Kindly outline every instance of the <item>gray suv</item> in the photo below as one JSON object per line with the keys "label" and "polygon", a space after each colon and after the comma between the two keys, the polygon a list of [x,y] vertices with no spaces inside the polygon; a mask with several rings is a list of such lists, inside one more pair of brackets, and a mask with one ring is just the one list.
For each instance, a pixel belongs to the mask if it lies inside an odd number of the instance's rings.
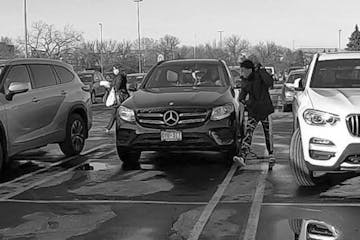
{"label": "gray suv", "polygon": [[26,150],[41,147],[51,143],[59,143],[61,149],[64,154],[68,156],[79,154],[84,147],[88,132],[92,124],[91,100],[90,98],[89,87],[84,85],[73,70],[71,66],[59,61],[44,59],[17,59],[13,60],[0,60],[0,170],[9,158],[15,154]]}

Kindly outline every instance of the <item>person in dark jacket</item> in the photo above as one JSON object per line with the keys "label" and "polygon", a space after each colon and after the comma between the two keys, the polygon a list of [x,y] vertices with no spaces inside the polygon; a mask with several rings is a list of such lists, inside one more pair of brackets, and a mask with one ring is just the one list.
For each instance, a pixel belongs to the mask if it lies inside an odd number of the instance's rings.
{"label": "person in dark jacket", "polygon": [[[253,62],[249,60],[244,60],[240,65],[243,79],[243,83],[239,97],[239,101],[245,104],[248,113],[248,117],[245,136],[242,142],[240,151],[237,156],[234,157],[234,161],[244,167],[246,158],[250,151],[253,134],[259,122],[261,122],[263,127],[266,143],[267,150],[269,154],[270,162],[274,161],[272,140],[270,130],[270,115],[275,111],[269,93],[269,89],[273,84],[273,78],[258,64],[256,67]],[[248,95],[248,100],[245,99]]]}
{"label": "person in dark jacket", "polygon": [[113,68],[113,72],[115,76],[112,82],[112,87],[114,88],[115,92],[116,99],[116,104],[111,107],[113,108],[111,118],[106,128],[106,133],[109,133],[111,129],[115,122],[116,118],[117,110],[120,105],[124,101],[130,96],[128,91],[127,88],[127,77],[125,72],[124,71],[120,73],[120,66],[118,65],[114,65]]}

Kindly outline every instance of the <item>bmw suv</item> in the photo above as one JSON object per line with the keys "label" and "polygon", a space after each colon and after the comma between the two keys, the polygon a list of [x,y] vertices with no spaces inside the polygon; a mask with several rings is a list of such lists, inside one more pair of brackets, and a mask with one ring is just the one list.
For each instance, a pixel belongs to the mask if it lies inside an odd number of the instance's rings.
{"label": "bmw suv", "polygon": [[308,70],[304,80],[295,86],[299,92],[295,97],[293,105],[294,123],[294,131],[291,142],[290,149],[290,165],[292,169],[296,180],[299,185],[308,186],[315,185],[318,181],[317,172],[328,172],[355,171],[360,169],[360,52],[347,52],[343,53],[319,54],[315,55]]}
{"label": "bmw suv", "polygon": [[[137,164],[141,151],[188,151],[192,150],[201,151],[219,151],[225,154],[226,161],[231,161],[238,148],[238,141],[243,131],[243,116],[244,106],[238,102],[238,93],[225,62],[218,60],[174,60],[172,61],[160,62],[151,69],[136,92],[120,106],[117,117],[116,140],[118,155],[125,164]],[[131,86],[129,90],[135,90]]]}
{"label": "bmw suv", "polygon": [[62,152],[67,156],[79,154],[82,150],[85,144],[85,140],[88,136],[88,132],[92,124],[91,102],[90,98],[89,87],[84,85],[80,80],[70,65],[56,60],[40,59],[17,59],[13,60],[6,60],[0,61],[0,168],[7,162],[10,157],[17,153],[34,148],[45,146],[51,143],[59,143]]}

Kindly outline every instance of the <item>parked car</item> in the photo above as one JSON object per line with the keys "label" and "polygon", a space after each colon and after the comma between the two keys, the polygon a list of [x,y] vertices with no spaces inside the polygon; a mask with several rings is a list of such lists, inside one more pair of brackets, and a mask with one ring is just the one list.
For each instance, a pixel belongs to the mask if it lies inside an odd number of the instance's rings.
{"label": "parked car", "polygon": [[241,71],[240,66],[229,66],[229,69],[234,82],[235,82],[236,85],[240,87],[241,85]]}
{"label": "parked car", "polygon": [[100,81],[101,81],[105,80],[104,76],[98,71],[94,70],[85,70],[85,71],[78,73],[78,75],[81,81],[85,84],[90,86],[91,99],[92,103],[96,103],[97,102],[96,99],[97,97],[101,97],[101,98],[105,95],[106,91],[106,89],[105,87],[100,85]]}
{"label": "parked car", "polygon": [[[137,164],[141,151],[180,151],[219,151],[224,153],[226,162],[230,163],[238,148],[239,139],[243,132],[243,116],[244,106],[238,102],[238,93],[225,62],[218,60],[179,60],[160,62],[151,69],[136,92],[120,106],[117,117],[116,136],[116,144],[119,157],[126,164]],[[134,91],[135,87],[131,85],[130,90]]]}
{"label": "parked car", "polygon": [[294,131],[290,146],[290,164],[297,183],[304,186],[311,186],[317,184],[319,179],[318,172],[331,172],[358,171],[360,168],[360,52],[350,52],[346,53],[338,53],[316,54],[311,62],[307,75],[301,83],[294,87],[300,91],[295,96],[293,105],[294,125]]}
{"label": "parked car", "polygon": [[282,92],[281,96],[283,109],[283,112],[290,112],[292,108],[292,103],[294,98],[295,92],[295,85],[305,77],[306,71],[307,70],[302,69],[298,70],[291,71],[288,77],[285,81],[282,87]]}
{"label": "parked car", "polygon": [[0,103],[2,107],[0,111],[0,168],[9,161],[10,157],[22,151],[40,147],[53,143],[59,143],[60,148],[65,155],[69,156],[79,154],[82,150],[85,144],[85,140],[92,125],[92,117],[89,87],[84,85],[73,70],[71,66],[59,61],[44,59],[17,59],[13,60],[0,61]]}

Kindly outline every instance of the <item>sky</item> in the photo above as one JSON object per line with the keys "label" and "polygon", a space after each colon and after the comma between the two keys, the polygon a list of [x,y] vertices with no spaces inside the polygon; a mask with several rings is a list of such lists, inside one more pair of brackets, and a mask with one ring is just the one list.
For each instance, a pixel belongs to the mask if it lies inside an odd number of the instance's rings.
{"label": "sky", "polygon": [[[229,0],[143,0],[140,4],[140,19],[141,37],[149,37],[158,39],[166,34],[170,34],[179,38],[181,45],[191,45],[219,41],[220,35],[218,31],[223,31],[222,35],[224,39],[234,34],[255,44],[259,42],[273,41],[277,44],[290,48],[309,47],[338,47],[339,41],[339,30],[341,30],[341,48],[345,47],[349,37],[354,30],[355,24],[360,24],[359,10],[360,6],[359,0]],[[95,40],[100,38],[100,29],[99,22],[103,23],[103,39],[126,40],[137,40],[137,4],[132,0],[27,0],[28,28],[34,22],[41,20],[60,29],[69,24],[76,30],[82,32],[86,40]],[[24,0],[0,0],[1,11],[0,18],[0,36],[7,36],[15,39],[24,35],[24,15],[23,6]]]}

